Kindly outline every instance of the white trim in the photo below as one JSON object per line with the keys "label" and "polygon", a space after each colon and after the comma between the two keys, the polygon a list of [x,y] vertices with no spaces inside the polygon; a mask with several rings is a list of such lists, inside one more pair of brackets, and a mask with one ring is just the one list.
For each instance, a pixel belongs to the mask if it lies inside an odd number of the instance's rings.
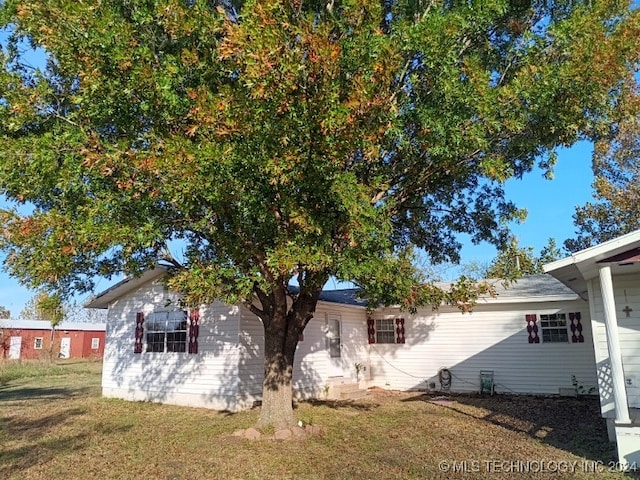
{"label": "white trim", "polygon": [[593,259],[599,256],[610,256],[611,251],[620,248],[625,248],[637,242],[640,242],[640,229],[630,233],[589,248],[579,251],[566,258],[544,265],[543,268],[546,273],[588,260]]}
{"label": "white trim", "polygon": [[604,310],[604,315],[605,327],[607,335],[607,345],[611,367],[611,373],[616,414],[616,423],[627,424],[631,423],[625,384],[621,350],[618,329],[611,271],[610,265],[601,265],[599,269],[600,280]]}
{"label": "white trim", "polygon": [[500,298],[499,296],[495,298],[489,297],[482,297],[475,303],[478,304],[482,303],[485,304],[511,304],[534,303],[538,302],[542,303],[547,302],[556,302],[573,301],[581,299],[578,294],[565,294],[563,295],[551,295],[539,296],[517,297],[507,297]]}
{"label": "white trim", "polygon": [[159,265],[152,269],[147,270],[137,277],[127,277],[114,285],[103,291],[93,298],[83,304],[84,308],[108,309],[110,303],[126,294],[135,290],[142,286],[142,285],[163,275],[167,272],[167,268],[161,265]]}

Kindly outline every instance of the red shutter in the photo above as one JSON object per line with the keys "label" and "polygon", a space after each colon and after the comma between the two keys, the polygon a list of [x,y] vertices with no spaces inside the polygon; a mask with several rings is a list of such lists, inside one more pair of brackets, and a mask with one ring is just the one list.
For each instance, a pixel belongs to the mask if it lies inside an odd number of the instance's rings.
{"label": "red shutter", "polygon": [[576,312],[574,313],[569,313],[569,317],[571,322],[570,328],[572,333],[572,343],[584,343],[584,337],[582,334],[583,327],[581,323],[581,312]]}
{"label": "red shutter", "polygon": [[540,339],[538,333],[537,318],[535,314],[527,314],[526,317],[528,337],[528,343],[540,343]]}
{"label": "red shutter", "polygon": [[368,343],[371,344],[375,344],[376,342],[375,329],[375,321],[372,317],[367,319],[368,333]]}
{"label": "red shutter", "polygon": [[141,354],[143,349],[144,329],[143,325],[144,321],[144,313],[139,311],[136,315],[135,339],[134,346],[134,354]]}
{"label": "red shutter", "polygon": [[404,344],[405,342],[405,329],[404,325],[405,321],[404,318],[397,318],[395,319],[396,327],[396,343],[399,344]]}
{"label": "red shutter", "polygon": [[189,346],[188,350],[189,354],[197,354],[198,352],[199,321],[199,310],[191,310],[189,317],[190,321],[189,336]]}

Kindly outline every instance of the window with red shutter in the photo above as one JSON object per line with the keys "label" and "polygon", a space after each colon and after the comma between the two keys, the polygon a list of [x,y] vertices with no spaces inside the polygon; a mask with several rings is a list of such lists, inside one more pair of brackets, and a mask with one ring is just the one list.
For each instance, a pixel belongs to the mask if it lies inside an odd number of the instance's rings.
{"label": "window with red shutter", "polygon": [[537,318],[535,314],[527,314],[526,317],[528,337],[528,341],[531,345],[531,343],[540,343],[540,339],[538,333]]}
{"label": "window with red shutter", "polygon": [[584,337],[582,333],[583,327],[581,323],[581,312],[575,312],[573,313],[569,313],[570,322],[570,327],[572,334],[572,343],[584,343]]}
{"label": "window with red shutter", "polygon": [[189,336],[189,343],[188,354],[197,354],[198,352],[199,321],[199,310],[197,309],[191,311],[189,317],[190,321]]}
{"label": "window with red shutter", "polygon": [[144,351],[149,353],[198,353],[199,313],[196,309],[190,313],[185,310],[160,310],[145,314],[139,311],[136,315],[134,354],[140,354]]}
{"label": "window with red shutter", "polygon": [[144,330],[144,313],[139,311],[136,315],[135,339],[134,346],[134,354],[138,354],[142,353],[143,348]]}
{"label": "window with red shutter", "polygon": [[399,344],[404,344],[405,342],[405,325],[404,327],[405,322],[404,318],[397,318],[395,319],[396,329],[396,343]]}
{"label": "window with red shutter", "polygon": [[567,321],[565,313],[555,313],[553,314],[540,314],[540,324],[542,336],[542,343],[568,343]]}
{"label": "window with red shutter", "polygon": [[371,344],[375,344],[376,342],[375,321],[374,319],[369,317],[367,320],[368,332],[368,343]]}

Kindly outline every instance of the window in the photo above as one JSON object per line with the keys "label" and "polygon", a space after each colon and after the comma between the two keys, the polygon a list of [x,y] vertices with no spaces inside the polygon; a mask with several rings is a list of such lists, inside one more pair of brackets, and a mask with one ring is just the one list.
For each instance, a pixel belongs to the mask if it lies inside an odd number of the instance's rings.
{"label": "window", "polygon": [[396,343],[395,335],[394,320],[392,319],[376,319],[375,323],[376,335],[376,343]]}
{"label": "window", "polygon": [[96,350],[99,349],[100,341],[100,339],[98,338],[92,338],[91,341],[91,348],[92,350]]}
{"label": "window", "polygon": [[34,342],[34,349],[39,350],[43,348],[43,337],[35,337]]}
{"label": "window", "polygon": [[371,344],[379,343],[394,344],[404,344],[406,340],[405,335],[405,322],[404,318],[386,319],[374,319],[370,317],[367,320],[367,329],[368,343]]}
{"label": "window", "polygon": [[146,332],[146,352],[186,352],[187,338],[187,311],[168,311],[166,312],[154,312],[149,314],[145,322]]}
{"label": "window", "polygon": [[340,316],[335,316],[331,315],[327,320],[327,337],[328,347],[329,353],[331,358],[341,358],[341,320]]}
{"label": "window", "polygon": [[562,313],[556,314],[540,315],[540,324],[542,332],[542,337],[543,343],[568,343],[568,336],[566,314]]}

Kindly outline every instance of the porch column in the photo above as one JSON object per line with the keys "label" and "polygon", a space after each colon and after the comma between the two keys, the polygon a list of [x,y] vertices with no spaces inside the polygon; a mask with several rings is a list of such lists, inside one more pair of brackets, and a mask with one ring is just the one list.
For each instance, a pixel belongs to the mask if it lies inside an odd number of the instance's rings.
{"label": "porch column", "polygon": [[621,424],[627,424],[631,423],[625,384],[621,350],[620,346],[617,320],[611,274],[611,269],[609,265],[602,265],[599,269],[599,275],[603,301],[604,313],[604,319],[607,337],[607,342],[611,372],[616,417],[615,422]]}

